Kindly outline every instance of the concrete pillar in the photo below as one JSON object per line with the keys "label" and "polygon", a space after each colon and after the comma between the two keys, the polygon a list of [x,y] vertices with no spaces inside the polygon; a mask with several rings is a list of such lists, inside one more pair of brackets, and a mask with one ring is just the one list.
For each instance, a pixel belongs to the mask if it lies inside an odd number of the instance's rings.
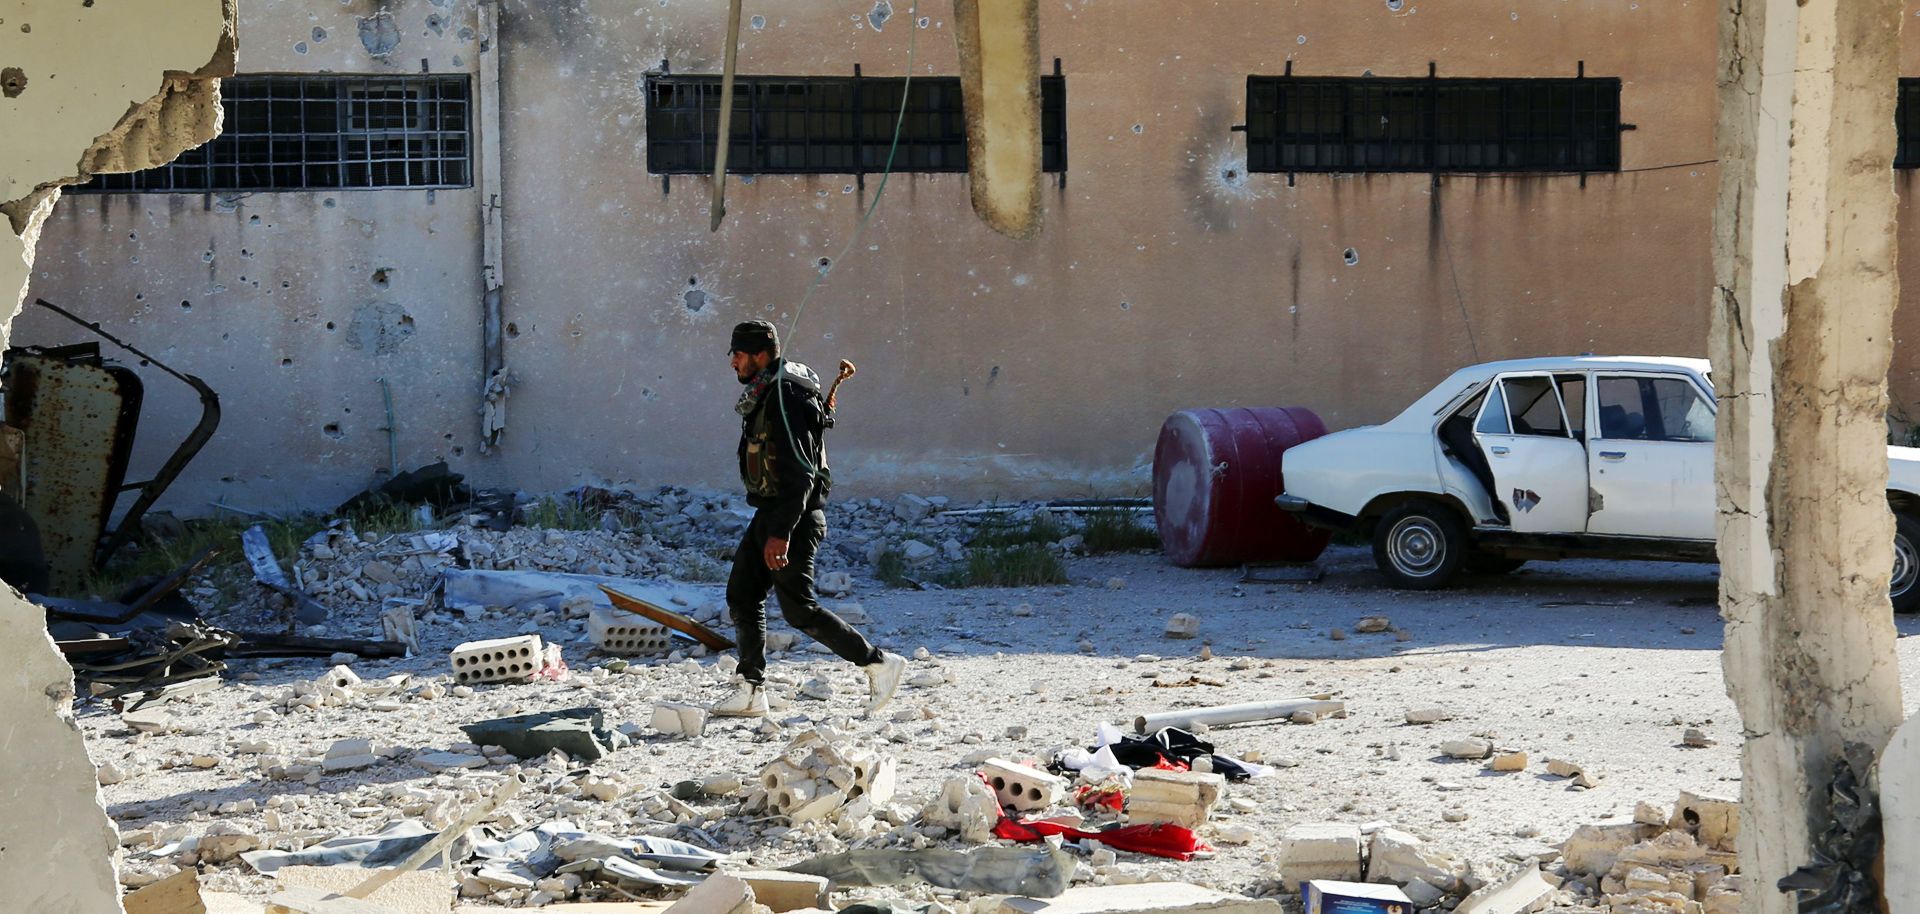
{"label": "concrete pillar", "polygon": [[[974,210],[993,230],[1018,239],[1032,238],[1041,231],[1042,141],[1037,0],[954,0],[953,19],[967,123],[970,192]],[[909,17],[907,28],[918,27]]]}
{"label": "concrete pillar", "polygon": [[1892,523],[1886,500],[1885,407],[1897,278],[1895,273],[1894,110],[1902,3],[1897,0],[1751,0],[1723,7],[1721,30],[1720,193],[1715,215],[1716,284],[1710,350],[1720,402],[1717,465],[1725,678],[1743,719],[1743,816],[1739,842],[1747,914],[1789,914],[1795,899],[1771,888],[1779,878],[1810,861],[1809,838],[1828,822],[1824,790],[1846,743],[1882,748],[1902,716],[1889,600]]}
{"label": "concrete pillar", "polygon": [[[232,75],[236,45],[234,0],[168,0],[164,3],[86,4],[55,0],[23,0],[9,5],[0,34],[0,226],[0,350],[7,345],[10,324],[26,294],[39,228],[58,199],[60,185],[86,181],[92,173],[135,170],[166,162],[217,134],[220,114],[216,76]],[[45,630],[42,611],[0,584],[0,812],[0,885],[7,886],[5,909],[53,914],[117,914],[122,910],[112,861],[118,840],[98,796],[95,772],[72,716],[73,675]]]}

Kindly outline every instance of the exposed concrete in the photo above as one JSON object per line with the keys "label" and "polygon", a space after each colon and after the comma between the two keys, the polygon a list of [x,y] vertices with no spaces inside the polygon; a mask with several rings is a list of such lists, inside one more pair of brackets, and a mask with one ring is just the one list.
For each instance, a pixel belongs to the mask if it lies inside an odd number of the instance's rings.
{"label": "exposed concrete", "polygon": [[[1910,718],[1897,729],[1881,757],[1880,782],[1882,793],[1883,831],[1886,843],[1885,858],[1890,861],[1909,861],[1920,859],[1920,717]],[[1920,914],[1920,869],[1910,865],[1897,865],[1886,868],[1885,895],[1891,914]]]}
{"label": "exposed concrete", "polygon": [[[0,209],[9,218],[0,231],[0,348],[7,346],[12,320],[27,288],[40,230],[58,198],[58,186],[97,172],[143,168],[164,162],[213,136],[219,122],[216,76],[231,74],[236,49],[233,0],[179,0],[167,3],[102,5],[26,0],[9,7],[0,36],[0,62],[9,68],[0,105]],[[10,588],[0,587],[0,810],[0,883],[9,886],[9,908],[53,914],[120,913],[119,888],[111,863],[118,840],[98,797],[95,771],[72,717],[73,675],[45,631],[41,613]]]}
{"label": "exposed concrete", "polygon": [[[1721,21],[1721,187],[1715,218],[1716,289],[1710,347],[1720,394],[1717,458],[1722,615],[1727,621],[1724,671],[1747,737],[1742,756],[1743,817],[1738,842],[1744,884],[1768,887],[1811,859],[1809,838],[1831,821],[1825,792],[1848,744],[1878,752],[1901,720],[1901,696],[1888,597],[1892,523],[1885,499],[1884,425],[1893,313],[1898,299],[1896,209],[1891,166],[1902,4],[1896,0],[1760,0],[1727,8]],[[1788,914],[1796,904],[1787,892],[1743,892],[1746,914]]]}
{"label": "exposed concrete", "polygon": [[955,0],[953,11],[962,90],[965,98],[971,202],[974,210],[994,231],[1023,240],[1038,235],[1042,224],[1042,128],[1039,84],[1039,14],[1037,0]]}

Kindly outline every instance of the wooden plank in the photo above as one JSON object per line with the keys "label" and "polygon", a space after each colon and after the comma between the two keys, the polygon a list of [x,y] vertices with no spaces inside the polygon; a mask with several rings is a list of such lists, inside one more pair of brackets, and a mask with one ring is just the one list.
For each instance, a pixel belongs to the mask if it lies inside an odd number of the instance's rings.
{"label": "wooden plank", "polygon": [[173,875],[124,896],[122,904],[126,914],[206,914],[207,910],[200,896],[197,870],[183,869]]}
{"label": "wooden plank", "polygon": [[621,610],[637,614],[694,638],[702,644],[713,650],[727,650],[735,647],[734,642],[689,617],[614,589],[605,585],[598,585],[614,606]]}

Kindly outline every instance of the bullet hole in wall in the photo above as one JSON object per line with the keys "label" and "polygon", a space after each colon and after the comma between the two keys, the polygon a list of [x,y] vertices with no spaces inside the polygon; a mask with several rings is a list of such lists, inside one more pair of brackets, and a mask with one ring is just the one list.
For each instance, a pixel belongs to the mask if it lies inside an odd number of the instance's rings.
{"label": "bullet hole in wall", "polygon": [[1131,303],[1127,301],[1124,301],[1119,304],[1122,311],[1129,311],[1131,307]]}
{"label": "bullet hole in wall", "polygon": [[334,331],[336,328],[335,322],[329,321],[325,323],[325,329],[329,331]]}
{"label": "bullet hole in wall", "polygon": [[378,288],[387,289],[390,284],[392,268],[384,267],[375,270],[371,276],[372,283]]}
{"label": "bullet hole in wall", "polygon": [[766,25],[766,17],[762,15],[755,15],[750,18],[750,27],[756,30],[764,29]]}
{"label": "bullet hole in wall", "polygon": [[833,263],[831,258],[827,257],[820,257],[817,262],[817,267],[820,273],[824,275],[832,269]]}
{"label": "bullet hole in wall", "polygon": [[1398,11],[1402,9],[1404,5],[1404,0],[1386,0],[1386,6],[1391,11]]}
{"label": "bullet hole in wall", "polygon": [[1348,247],[1343,251],[1342,258],[1345,263],[1350,266],[1358,264],[1359,258],[1356,248]]}
{"label": "bullet hole in wall", "polygon": [[280,361],[280,365],[283,367],[290,367],[293,363],[293,359],[289,357],[283,357]]}
{"label": "bullet hole in wall", "polygon": [[261,224],[262,220],[259,215],[251,215],[249,218],[249,224],[256,225]]}
{"label": "bullet hole in wall", "polygon": [[339,423],[327,423],[323,428],[323,434],[332,439],[340,439],[344,437],[344,434]]}
{"label": "bullet hole in wall", "polygon": [[19,96],[25,91],[28,81],[27,77],[22,69],[18,67],[7,67],[0,70],[0,94],[8,98],[15,98]]}
{"label": "bullet hole in wall", "polygon": [[451,449],[453,457],[459,457],[464,455],[464,446],[456,446]]}
{"label": "bullet hole in wall", "polygon": [[505,328],[507,337],[511,339],[517,339],[521,335],[516,323],[510,321]]}
{"label": "bullet hole in wall", "polygon": [[703,311],[707,303],[707,294],[704,290],[696,289],[689,289],[683,296],[685,305],[690,312],[697,313]]}
{"label": "bullet hole in wall", "polygon": [[134,297],[136,301],[144,301],[144,293],[136,293]]}
{"label": "bullet hole in wall", "polygon": [[183,311],[191,311],[193,306],[189,300],[181,300],[180,306]]}

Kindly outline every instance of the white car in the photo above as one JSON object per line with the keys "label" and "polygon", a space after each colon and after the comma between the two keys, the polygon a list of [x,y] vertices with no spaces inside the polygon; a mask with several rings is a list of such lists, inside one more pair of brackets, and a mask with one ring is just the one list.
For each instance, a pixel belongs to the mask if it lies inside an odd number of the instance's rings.
{"label": "white car", "polygon": [[[1276,503],[1312,525],[1371,534],[1376,565],[1396,587],[1439,588],[1461,573],[1506,573],[1529,560],[1578,556],[1714,562],[1716,495],[1713,477],[1716,404],[1707,361],[1687,358],[1582,356],[1493,362],[1461,369],[1385,424],[1341,431],[1292,447],[1282,457],[1283,492]],[[1888,499],[1896,520],[1895,557],[1890,593],[1896,611],[1920,610],[1920,448],[1890,447]]]}

